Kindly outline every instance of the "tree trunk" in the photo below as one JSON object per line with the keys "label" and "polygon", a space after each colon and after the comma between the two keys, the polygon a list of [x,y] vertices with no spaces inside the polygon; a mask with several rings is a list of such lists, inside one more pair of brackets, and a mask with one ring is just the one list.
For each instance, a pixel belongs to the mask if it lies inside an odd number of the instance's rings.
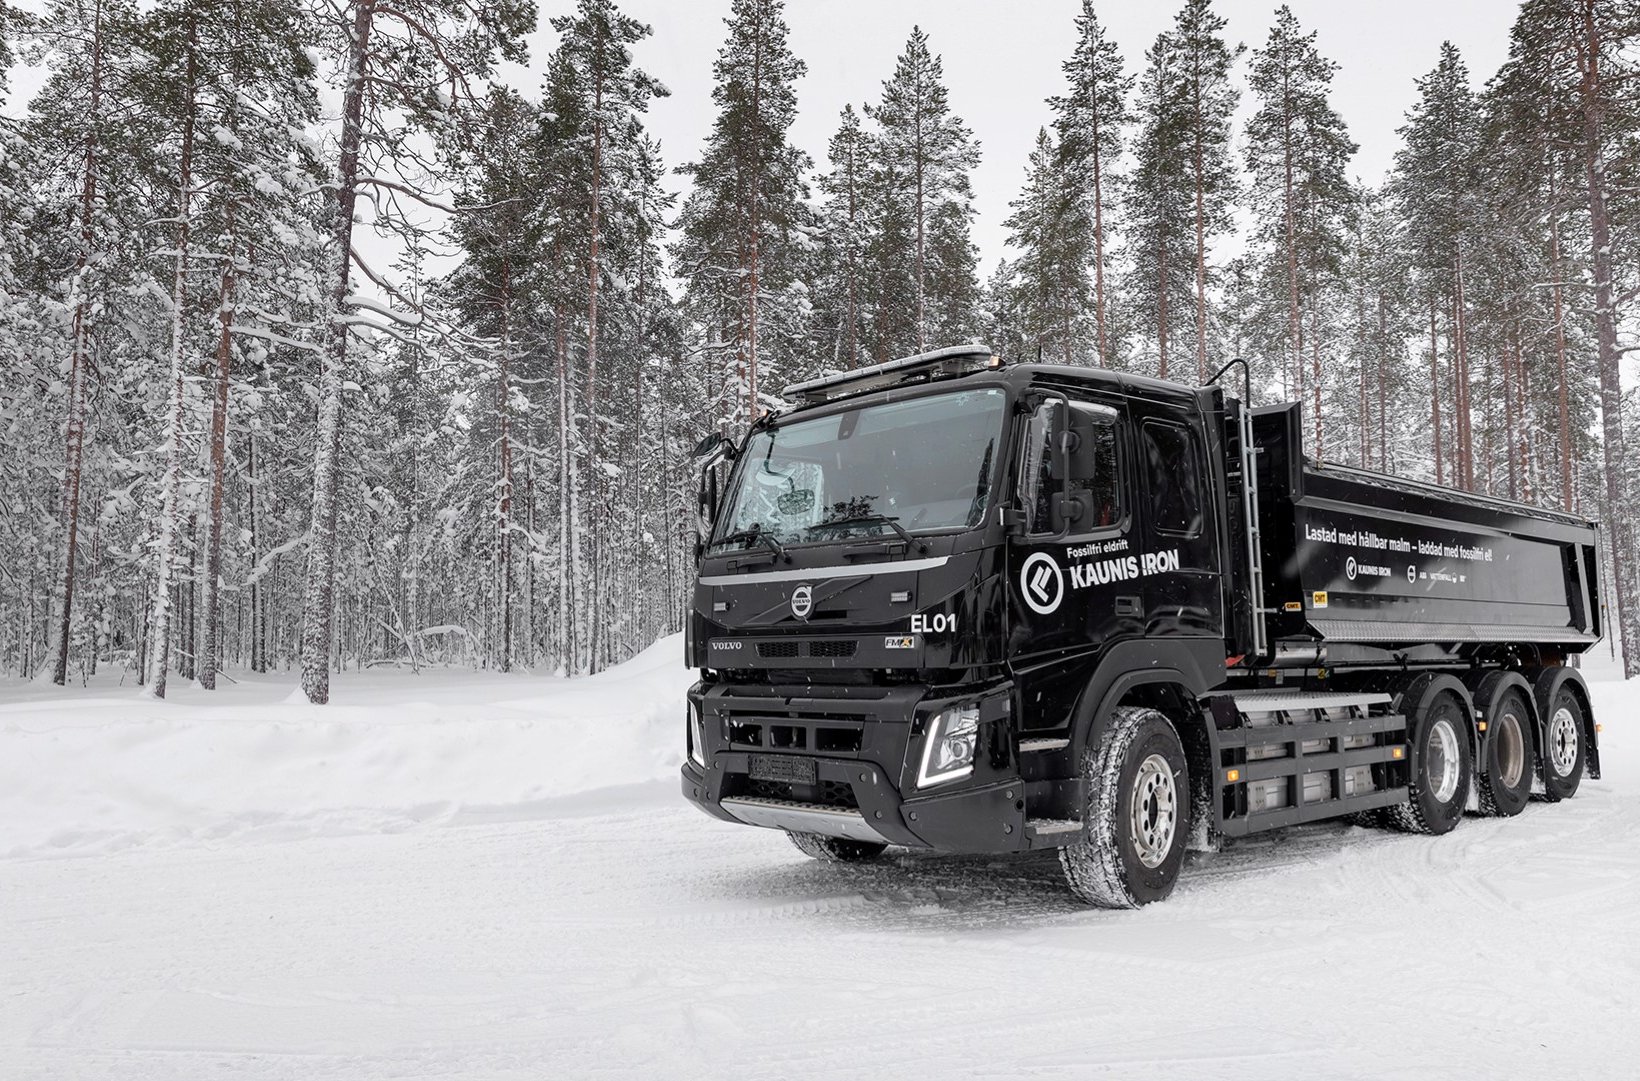
{"label": "tree trunk", "polygon": [[1158,319],[1159,379],[1168,379],[1168,324],[1169,320],[1168,305],[1167,242],[1165,234],[1158,248],[1159,265],[1158,274],[1159,289],[1158,294]]}
{"label": "tree trunk", "polygon": [[1431,397],[1431,422],[1433,438],[1433,456],[1435,472],[1435,484],[1442,484],[1444,480],[1442,454],[1442,427],[1439,386],[1438,337],[1436,318],[1436,299],[1432,292],[1430,299]]}
{"label": "tree trunk", "polygon": [[1461,245],[1455,254],[1454,277],[1454,315],[1453,328],[1455,393],[1454,406],[1456,411],[1455,434],[1457,441],[1457,480],[1467,490],[1474,490],[1475,480],[1470,378],[1467,339],[1467,325],[1463,255]]}
{"label": "tree trunk", "polygon": [[1557,408],[1561,498],[1562,510],[1570,512],[1573,506],[1572,445],[1569,409],[1568,359],[1565,329],[1558,211],[1551,211],[1550,222],[1552,290],[1554,312],[1557,367]]}
{"label": "tree trunk", "polygon": [[65,433],[65,462],[62,511],[65,531],[65,549],[61,615],[53,683],[65,686],[72,628],[72,609],[75,586],[86,402],[85,384],[88,377],[91,299],[85,295],[87,274],[95,245],[94,210],[99,153],[99,128],[101,101],[103,46],[102,5],[98,0],[94,14],[86,144],[83,162],[84,172],[80,198],[80,251],[77,257],[72,287],[76,297],[71,334],[71,353]]}
{"label": "tree trunk", "polygon": [[[226,454],[226,435],[230,382],[232,327],[235,309],[235,273],[231,249],[221,276],[219,294],[219,325],[209,448],[211,471],[204,580],[204,642],[199,669],[199,682],[206,690],[214,690],[219,666],[221,553],[224,525],[223,512]],[[228,234],[232,237],[232,219],[230,210]]]}
{"label": "tree trunk", "polygon": [[[1622,489],[1627,463],[1621,411],[1621,355],[1617,341],[1617,321],[1613,293],[1613,256],[1610,217],[1608,213],[1602,123],[1604,86],[1599,64],[1603,45],[1595,11],[1595,0],[1580,0],[1583,34],[1579,47],[1584,164],[1589,200],[1590,232],[1602,416],[1606,513],[1609,523],[1620,523],[1623,517]],[[1636,607],[1628,572],[1627,534],[1614,527],[1610,546],[1616,622],[1623,654],[1625,677],[1640,675],[1640,654],[1629,620]]]}
{"label": "tree trunk", "polygon": [[302,688],[312,704],[328,703],[336,562],[336,496],[342,401],[342,375],[346,364],[349,331],[345,316],[351,276],[352,236],[356,202],[367,59],[376,0],[355,0],[353,30],[350,37],[332,240],[336,263],[331,289],[331,311],[328,350],[321,369],[318,428],[316,438],[312,516],[308,544],[308,565],[302,636]]}
{"label": "tree trunk", "polygon": [[1108,338],[1104,277],[1104,231],[1103,220],[1104,200],[1102,171],[1104,166],[1100,138],[1100,114],[1096,85],[1090,105],[1091,129],[1091,151],[1094,228],[1095,309],[1098,351],[1098,363],[1106,368],[1111,366]]}
{"label": "tree trunk", "polygon": [[[747,211],[749,230],[748,242],[747,305],[748,405],[746,420],[748,425],[756,421],[758,411],[758,330],[760,287],[760,250],[761,228],[760,183],[763,164],[756,148],[760,146],[760,140],[754,137]],[[759,18],[754,45],[752,85],[752,117],[760,136],[764,120],[761,114],[761,68],[764,24]]]}
{"label": "tree trunk", "polygon": [[511,324],[512,285],[510,259],[504,253],[502,263],[502,295],[501,302],[502,338],[498,377],[499,457],[498,499],[496,535],[500,597],[499,614],[501,645],[499,666],[502,672],[511,671],[512,639],[512,592],[513,588],[511,550],[512,463],[510,400]]}

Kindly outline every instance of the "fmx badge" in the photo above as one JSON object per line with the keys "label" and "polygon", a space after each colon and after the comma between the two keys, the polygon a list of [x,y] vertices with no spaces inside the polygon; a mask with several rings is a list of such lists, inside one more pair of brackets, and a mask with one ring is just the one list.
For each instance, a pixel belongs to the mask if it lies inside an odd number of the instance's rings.
{"label": "fmx badge", "polygon": [[1032,611],[1042,615],[1049,615],[1058,608],[1064,597],[1064,582],[1062,570],[1051,555],[1045,552],[1037,552],[1028,557],[1022,567],[1020,577],[1020,589],[1027,605]]}
{"label": "fmx badge", "polygon": [[793,592],[790,599],[790,608],[794,616],[801,620],[806,620],[813,609],[812,589],[810,585],[805,584],[797,587]]}

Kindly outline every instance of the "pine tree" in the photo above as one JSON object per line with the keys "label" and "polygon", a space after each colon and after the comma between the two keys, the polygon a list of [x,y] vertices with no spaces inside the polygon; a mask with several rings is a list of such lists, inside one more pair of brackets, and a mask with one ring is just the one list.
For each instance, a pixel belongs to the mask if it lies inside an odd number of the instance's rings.
{"label": "pine tree", "polygon": [[483,451],[494,467],[488,498],[494,530],[489,549],[498,643],[493,654],[499,670],[510,671],[513,663],[517,561],[514,555],[515,534],[529,534],[516,520],[515,413],[527,400],[517,386],[527,340],[530,262],[540,247],[539,219],[534,209],[540,204],[534,142],[541,124],[536,110],[514,92],[500,87],[492,91],[476,124],[476,138],[462,144],[462,163],[471,176],[455,203],[463,212],[455,215],[451,230],[466,255],[450,286],[466,327],[483,336],[484,365],[493,381],[493,423],[476,426],[491,439]]}
{"label": "pine tree", "polygon": [[852,104],[842,110],[838,129],[830,141],[827,155],[832,171],[818,178],[818,187],[825,199],[820,212],[820,250],[817,278],[822,284],[815,295],[816,330],[814,335],[818,354],[830,356],[832,368],[851,369],[859,365],[864,334],[865,255],[867,243],[865,202],[872,147]]}
{"label": "pine tree", "polygon": [[[1266,259],[1280,263],[1287,311],[1287,334],[1279,371],[1292,392],[1302,398],[1305,385],[1305,311],[1317,315],[1324,291],[1341,275],[1347,225],[1353,212],[1354,194],[1345,172],[1356,147],[1327,99],[1335,64],[1316,53],[1314,32],[1305,35],[1288,7],[1280,7],[1265,45],[1254,52],[1249,84],[1259,104],[1247,127],[1247,165],[1252,177],[1251,206],[1257,223],[1255,235]],[[1324,445],[1322,342],[1310,341],[1313,439],[1312,453],[1321,455]]]}
{"label": "pine tree", "polygon": [[1135,76],[1125,74],[1120,51],[1096,17],[1092,0],[1084,0],[1077,21],[1077,44],[1072,55],[1062,66],[1071,85],[1065,96],[1051,100],[1059,139],[1060,170],[1069,191],[1084,201],[1077,222],[1087,229],[1088,237],[1081,243],[1091,249],[1096,356],[1098,363],[1110,367],[1114,359],[1106,280],[1111,263],[1116,197],[1121,185],[1120,164],[1132,115],[1129,100]]}
{"label": "pine tree", "polygon": [[1186,147],[1193,200],[1195,344],[1198,382],[1205,382],[1208,374],[1209,336],[1208,285],[1210,277],[1208,249],[1215,237],[1231,228],[1231,205],[1236,193],[1236,174],[1230,159],[1233,118],[1240,96],[1229,75],[1244,46],[1229,46],[1221,34],[1227,22],[1211,9],[1211,0],[1185,0],[1168,43],[1174,55],[1174,73],[1180,84],[1182,136]]}
{"label": "pine tree", "polygon": [[1178,72],[1176,50],[1165,33],[1146,51],[1147,66],[1140,80],[1136,111],[1139,125],[1126,219],[1131,256],[1128,295],[1135,308],[1149,320],[1157,357],[1155,372],[1161,379],[1170,377],[1170,343],[1184,325],[1192,304],[1194,255],[1194,186],[1189,155],[1182,150],[1189,146],[1189,111]]}
{"label": "pine tree", "polygon": [[35,50],[51,65],[48,81],[32,104],[27,140],[42,160],[68,163],[62,203],[37,217],[42,228],[60,227],[60,233],[42,240],[41,255],[44,265],[70,267],[58,300],[68,312],[69,332],[63,374],[66,398],[60,509],[62,536],[54,682],[65,684],[74,636],[74,599],[82,555],[80,548],[87,424],[97,338],[108,328],[109,300],[114,291],[110,258],[118,249],[120,239],[107,233],[129,219],[115,208],[136,194],[119,182],[130,178],[127,164],[144,171],[149,161],[134,141],[132,100],[134,11],[122,0],[58,0],[33,29]]}
{"label": "pine tree", "polygon": [[806,66],[789,51],[782,0],[734,0],[727,23],[730,32],[715,62],[713,98],[719,111],[700,161],[682,167],[695,186],[683,208],[678,259],[686,280],[685,304],[704,324],[713,347],[734,357],[734,399],[730,413],[749,423],[760,409],[759,367],[774,371],[800,364],[807,297],[797,286],[805,276],[806,188],[803,177],[812,164],[806,154],[789,144],[786,135],[797,114],[795,86]]}
{"label": "pine tree", "polygon": [[[1410,112],[1401,131],[1406,145],[1397,153],[1394,185],[1398,207],[1411,239],[1411,257],[1420,274],[1428,315],[1433,470],[1437,483],[1443,483],[1449,468],[1453,481],[1463,487],[1473,487],[1469,414],[1469,383],[1466,332],[1467,307],[1463,286],[1468,248],[1474,243],[1477,111],[1467,69],[1455,47],[1444,42],[1438,67],[1418,81],[1420,99]],[[1449,330],[1450,383],[1441,378],[1439,320],[1444,314]],[[1446,397],[1451,419],[1450,430],[1443,426],[1442,385],[1450,387]]]}
{"label": "pine tree", "polygon": [[[579,186],[586,214],[583,220],[584,261],[574,255],[585,287],[584,351],[580,384],[585,388],[588,429],[583,439],[578,410],[567,411],[569,454],[583,456],[594,487],[590,493],[592,515],[580,516],[583,476],[572,477],[570,546],[576,587],[580,590],[573,612],[585,625],[575,638],[582,655],[576,671],[599,663],[605,649],[602,621],[596,618],[603,602],[602,540],[609,532],[602,520],[609,464],[604,460],[605,386],[611,373],[600,370],[601,299],[611,281],[603,231],[617,216],[623,192],[612,182],[633,174],[634,157],[642,148],[640,117],[652,97],[667,91],[632,61],[631,46],[649,36],[651,28],[619,12],[609,0],[582,0],[575,16],[555,19],[552,26],[560,33],[559,71],[569,88],[566,106],[577,125],[563,132],[559,150],[583,155],[584,184]],[[579,550],[584,533],[594,542],[590,555],[584,558]]]}
{"label": "pine tree", "polygon": [[[533,27],[533,9],[523,0],[510,0],[477,8],[455,0],[406,0],[397,6],[378,5],[377,0],[349,0],[336,31],[346,47],[341,76],[344,88],[332,220],[331,310],[326,357],[321,370],[303,635],[303,690],[311,703],[328,703],[336,569],[337,480],[343,391],[354,312],[352,281],[354,265],[364,265],[353,248],[352,233],[361,189],[376,195],[383,191],[415,198],[416,190],[388,176],[374,175],[361,162],[389,164],[395,156],[412,154],[403,138],[405,125],[438,130],[451,122],[450,105],[458,99],[472,100],[471,80],[484,76],[497,56],[521,61],[523,36]],[[583,7],[608,8],[592,0],[584,0]],[[591,262],[596,266],[596,238]]]}
{"label": "pine tree", "polygon": [[[881,207],[885,217],[909,218],[912,249],[914,351],[924,351],[932,337],[950,341],[976,329],[978,296],[977,259],[968,235],[972,213],[969,171],[977,164],[979,149],[966,125],[950,111],[941,58],[930,54],[927,35],[915,26],[877,105],[867,107],[867,115],[879,124],[877,178],[883,197],[893,205]],[[891,225],[884,220],[878,232],[885,236]]]}
{"label": "pine tree", "polygon": [[1098,358],[1086,346],[1097,341],[1097,326],[1091,335],[1084,319],[1092,289],[1088,274],[1094,258],[1089,242],[1094,232],[1086,212],[1090,204],[1067,175],[1067,162],[1047,131],[1042,129],[1029,161],[1025,190],[1010,204],[1014,213],[1006,220],[1012,246],[1022,253],[1013,266],[1018,328],[1028,346],[1070,364]]}

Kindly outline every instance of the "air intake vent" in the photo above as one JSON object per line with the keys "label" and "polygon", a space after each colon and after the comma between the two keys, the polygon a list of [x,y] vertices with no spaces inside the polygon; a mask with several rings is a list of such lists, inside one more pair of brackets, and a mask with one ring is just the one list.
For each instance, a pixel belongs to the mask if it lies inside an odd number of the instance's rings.
{"label": "air intake vent", "polygon": [[799,656],[800,644],[793,641],[774,641],[758,643],[759,656],[763,658],[794,658]]}
{"label": "air intake vent", "polygon": [[851,657],[856,653],[857,643],[853,640],[834,640],[830,641],[816,641],[809,644],[809,656],[819,658],[842,658]]}

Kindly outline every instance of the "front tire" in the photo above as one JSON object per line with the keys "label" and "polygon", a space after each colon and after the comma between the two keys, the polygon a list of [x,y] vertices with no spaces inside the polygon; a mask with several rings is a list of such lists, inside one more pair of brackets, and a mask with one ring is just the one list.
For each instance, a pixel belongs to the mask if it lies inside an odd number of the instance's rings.
{"label": "front tire", "polygon": [[1127,909],[1165,899],[1172,892],[1180,872],[1190,830],[1191,797],[1187,761],[1177,730],[1166,716],[1151,708],[1121,707],[1112,716],[1098,747],[1084,752],[1082,772],[1086,793],[1083,839],[1058,851],[1069,888],[1082,900],[1097,907]]}
{"label": "front tire", "polygon": [[1587,755],[1586,721],[1581,701],[1571,687],[1563,683],[1553,698],[1545,726],[1546,737],[1542,755],[1542,769],[1545,801],[1556,802],[1576,795],[1585,770]]}
{"label": "front tire", "polygon": [[1414,718],[1411,751],[1413,773],[1407,802],[1387,809],[1387,822],[1404,832],[1440,835],[1451,831],[1462,818],[1472,778],[1473,760],[1470,741],[1466,729],[1469,723],[1461,702],[1451,692],[1440,692],[1420,715]]}
{"label": "front tire", "polygon": [[838,863],[857,863],[871,861],[882,855],[887,846],[883,844],[828,836],[819,834],[788,831],[788,836],[795,847],[805,855],[823,862]]}

